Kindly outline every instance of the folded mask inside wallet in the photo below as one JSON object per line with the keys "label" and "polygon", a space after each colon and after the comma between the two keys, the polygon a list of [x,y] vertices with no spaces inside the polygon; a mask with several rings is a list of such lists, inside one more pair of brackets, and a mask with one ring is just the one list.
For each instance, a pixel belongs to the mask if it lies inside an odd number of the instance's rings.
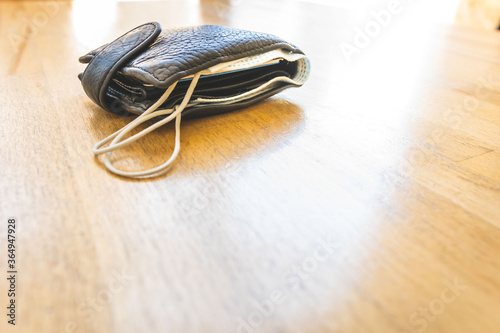
{"label": "folded mask inside wallet", "polygon": [[[112,42],[90,52],[80,58],[80,62],[89,64],[79,77],[86,93],[95,103],[108,111],[120,114],[129,113],[139,115],[126,126],[98,143],[93,150],[96,155],[104,154],[104,163],[111,172],[122,176],[138,178],[156,176],[163,173],[178,155],[180,147],[180,116],[205,116],[239,109],[269,97],[289,87],[299,87],[305,83],[310,73],[310,63],[304,53],[295,46],[273,35],[217,26],[204,26],[162,30],[158,23],[152,22],[137,27]],[[174,119],[176,133],[174,150],[171,157],[163,164],[153,169],[142,171],[125,171],[116,169],[111,162],[110,152],[135,142],[143,136]],[[154,124],[133,135],[129,134],[140,125],[151,119],[157,120]]]}
{"label": "folded mask inside wallet", "polygon": [[[203,116],[244,107],[259,97],[267,97],[289,87],[300,86],[306,81],[309,74],[310,63],[304,54],[294,53],[282,49],[278,49],[255,56],[246,57],[238,60],[219,64],[202,71],[194,92],[188,104],[181,114],[185,116]],[[141,114],[160,98],[165,89],[143,81],[136,76],[126,75],[134,69],[124,68],[116,74],[108,88],[107,95],[122,109],[135,114]],[[179,80],[174,90],[160,108],[171,108],[180,103],[192,81],[194,74]]]}

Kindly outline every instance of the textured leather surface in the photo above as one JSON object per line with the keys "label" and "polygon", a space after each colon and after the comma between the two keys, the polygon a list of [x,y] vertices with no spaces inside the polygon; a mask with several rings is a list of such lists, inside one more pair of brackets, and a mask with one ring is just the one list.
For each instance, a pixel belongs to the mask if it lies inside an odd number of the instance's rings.
{"label": "textured leather surface", "polygon": [[80,58],[81,62],[89,61],[89,64],[81,77],[83,87],[88,96],[97,104],[106,109],[107,104],[105,99],[107,87],[114,74],[120,67],[153,41],[157,37],[161,30],[159,24],[153,22],[144,24],[128,32],[113,42],[98,49],[85,56]]}
{"label": "textured leather surface", "polygon": [[84,63],[88,63],[98,54],[106,47],[110,44],[109,43],[100,47],[89,52],[85,55],[80,57],[79,60],[79,62]]}
{"label": "textured leather surface", "polygon": [[[152,22],[139,26],[110,43],[102,46],[79,58],[81,63],[89,63],[84,73],[79,76],[85,91],[91,99],[106,110],[117,113],[129,112],[142,113],[155,101],[151,96],[160,95],[173,83],[185,77],[218,64],[260,54],[277,49],[282,49],[303,54],[297,47],[273,35],[213,25],[161,30],[158,23]],[[238,106],[245,106],[274,94],[292,85],[288,84],[280,84],[262,94],[237,105],[227,105],[220,108],[221,112],[233,109]],[[228,93],[234,93],[235,87],[242,86],[250,87],[260,77],[265,77],[260,69],[256,77],[248,76],[248,84],[228,84]],[[185,113],[200,114],[192,111],[194,107],[186,109]],[[166,101],[164,106],[172,102],[174,95]],[[220,92],[224,85],[215,90]],[[148,88],[146,84],[153,85]],[[217,112],[212,109],[210,113]],[[153,90],[153,95],[148,90]]]}
{"label": "textured leather surface", "polygon": [[126,65],[122,70],[124,74],[155,86],[166,89],[174,82],[186,76],[191,75],[215,65],[226,62],[271,51],[277,49],[285,49],[299,53],[303,53],[298,48],[273,35],[213,25],[163,30],[153,45]]}

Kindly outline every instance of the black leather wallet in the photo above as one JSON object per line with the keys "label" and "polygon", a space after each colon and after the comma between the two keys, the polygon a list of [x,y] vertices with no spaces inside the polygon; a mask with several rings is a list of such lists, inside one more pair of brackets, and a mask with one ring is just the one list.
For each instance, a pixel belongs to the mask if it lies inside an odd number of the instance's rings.
{"label": "black leather wallet", "polygon": [[[299,48],[273,35],[212,25],[162,30],[158,23],[152,22],[137,27],[108,44],[102,46],[80,57],[80,62],[88,64],[84,72],[79,76],[85,92],[95,103],[108,111],[120,114],[131,113],[139,115],[134,121],[94,146],[95,155],[103,154],[107,168],[118,175],[133,177],[155,176],[164,172],[178,154],[180,145],[180,116],[204,116],[239,109],[269,97],[287,88],[301,86],[307,79],[310,69],[309,60]],[[176,119],[176,140],[173,154],[167,162],[151,170],[131,172],[116,169],[111,163],[109,158],[111,151],[129,144],[173,119]],[[127,139],[122,138],[144,121],[160,116],[156,123]],[[106,148],[101,147],[109,142]]]}

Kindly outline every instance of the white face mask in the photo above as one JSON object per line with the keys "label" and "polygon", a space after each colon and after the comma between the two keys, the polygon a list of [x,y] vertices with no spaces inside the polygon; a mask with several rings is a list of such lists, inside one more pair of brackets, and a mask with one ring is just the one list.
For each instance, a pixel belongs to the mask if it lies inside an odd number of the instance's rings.
{"label": "white face mask", "polygon": [[[98,143],[92,148],[95,155],[104,154],[104,162],[107,169],[115,174],[126,177],[137,178],[157,176],[163,174],[177,157],[180,150],[180,133],[181,113],[187,106],[196,105],[203,105],[220,106],[250,99],[272,88],[277,82],[286,82],[298,86],[302,85],[308,79],[310,68],[309,62],[304,55],[286,52],[282,50],[274,50],[260,55],[220,64],[183,79],[192,79],[189,87],[181,103],[170,109],[157,110],[168,98],[179,81],[171,85],[160,98],[143,113],[130,123]],[[297,71],[292,79],[284,76],[275,78],[256,88],[236,96],[221,98],[198,98],[191,100],[192,95],[201,76],[207,76],[254,68],[260,66],[276,63],[283,59],[288,61],[297,63]],[[175,118],[175,146],[172,154],[166,162],[157,167],[148,170],[131,172],[115,169],[110,160],[111,151],[127,146],[159,127],[169,122]],[[123,137],[144,122],[153,118],[168,115],[168,116],[136,134],[122,141]],[[108,143],[108,147],[100,148]]]}

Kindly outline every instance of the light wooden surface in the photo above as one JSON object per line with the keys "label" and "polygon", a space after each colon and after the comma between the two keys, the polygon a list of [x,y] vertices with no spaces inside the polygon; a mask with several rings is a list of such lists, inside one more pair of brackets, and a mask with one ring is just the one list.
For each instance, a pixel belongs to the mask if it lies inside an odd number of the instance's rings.
{"label": "light wooden surface", "polygon": [[[454,332],[498,332],[500,321],[500,33],[422,24],[408,5],[348,62],[339,46],[353,42],[356,27],[363,29],[371,20],[369,9],[349,8],[345,2],[241,0],[231,4],[223,1],[99,2],[34,2],[0,1],[0,132],[1,138],[0,225],[1,309],[7,307],[6,250],[7,217],[18,219],[18,325],[8,325],[3,309],[0,332],[83,332],[87,333],[294,332]],[[103,112],[86,97],[76,76],[85,67],[77,62],[79,56],[142,23],[156,19],[165,27],[205,24],[220,24],[277,34],[302,47],[312,60],[313,72],[308,83],[246,110],[209,118],[183,121],[181,154],[172,171],[162,178],[146,181],[125,180],[109,174],[90,154],[93,144],[132,120]],[[147,167],[160,163],[172,147],[173,131],[169,126],[158,130],[119,157],[133,156],[118,163],[123,167]]]}
{"label": "light wooden surface", "polygon": [[500,28],[500,1],[496,0],[461,0],[457,10],[456,20],[458,24],[469,27],[492,30]]}

